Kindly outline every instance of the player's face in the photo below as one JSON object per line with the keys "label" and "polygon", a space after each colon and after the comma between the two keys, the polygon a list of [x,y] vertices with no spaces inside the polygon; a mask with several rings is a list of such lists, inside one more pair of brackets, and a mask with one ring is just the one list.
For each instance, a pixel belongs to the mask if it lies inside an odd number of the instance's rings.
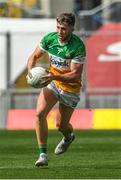
{"label": "player's face", "polygon": [[69,40],[73,30],[73,27],[68,25],[67,23],[58,23],[57,21],[57,29],[59,41],[63,43],[68,41]]}

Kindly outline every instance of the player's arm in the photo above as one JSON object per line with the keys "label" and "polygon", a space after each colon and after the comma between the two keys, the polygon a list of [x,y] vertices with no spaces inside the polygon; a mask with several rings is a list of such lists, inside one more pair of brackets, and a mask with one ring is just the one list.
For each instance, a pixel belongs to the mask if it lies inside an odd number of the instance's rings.
{"label": "player's arm", "polygon": [[57,80],[65,82],[74,82],[81,79],[82,72],[83,68],[83,64],[71,62],[71,71],[67,73],[59,75],[56,75],[52,78],[55,80]]}
{"label": "player's arm", "polygon": [[46,52],[44,51],[39,47],[37,46],[33,53],[32,53],[28,59],[27,65],[28,71],[34,67],[38,58],[40,58],[42,56],[44,56],[42,55]]}
{"label": "player's arm", "polygon": [[66,83],[71,82],[78,82],[76,81],[81,79],[81,77],[83,68],[83,64],[77,63],[75,63],[71,62],[71,71],[67,73],[58,75],[50,74],[47,76],[46,75],[45,82],[46,85],[49,83],[53,80],[59,80],[57,81],[68,82]]}

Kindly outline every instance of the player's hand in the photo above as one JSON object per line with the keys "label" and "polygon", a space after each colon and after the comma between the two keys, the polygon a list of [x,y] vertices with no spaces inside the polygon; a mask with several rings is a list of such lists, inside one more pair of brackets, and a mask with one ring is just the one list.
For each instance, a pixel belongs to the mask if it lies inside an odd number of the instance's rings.
{"label": "player's hand", "polygon": [[46,86],[54,79],[54,75],[53,74],[49,72],[49,74],[48,75],[41,78],[42,81],[43,79],[43,81],[42,85],[45,86]]}

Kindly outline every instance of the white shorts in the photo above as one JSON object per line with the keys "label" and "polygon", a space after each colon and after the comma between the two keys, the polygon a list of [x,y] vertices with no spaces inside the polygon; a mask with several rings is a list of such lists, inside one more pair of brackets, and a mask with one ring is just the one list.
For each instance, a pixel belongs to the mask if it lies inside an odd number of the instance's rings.
{"label": "white shorts", "polygon": [[47,88],[52,90],[58,98],[59,102],[60,103],[61,103],[72,108],[75,108],[80,100],[80,93],[74,93],[66,92],[59,88],[58,88],[54,82],[50,82],[52,83],[48,84]]}

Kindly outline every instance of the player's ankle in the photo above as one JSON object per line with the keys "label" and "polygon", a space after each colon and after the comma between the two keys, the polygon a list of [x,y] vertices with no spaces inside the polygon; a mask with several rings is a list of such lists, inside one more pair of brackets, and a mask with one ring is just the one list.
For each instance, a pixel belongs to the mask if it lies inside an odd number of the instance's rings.
{"label": "player's ankle", "polygon": [[43,154],[47,154],[47,145],[45,145],[41,144],[40,146],[39,144],[39,148],[40,154],[45,153]]}
{"label": "player's ankle", "polygon": [[73,131],[69,136],[64,138],[65,143],[66,142],[70,142],[71,141],[73,136],[74,136],[74,135]]}

